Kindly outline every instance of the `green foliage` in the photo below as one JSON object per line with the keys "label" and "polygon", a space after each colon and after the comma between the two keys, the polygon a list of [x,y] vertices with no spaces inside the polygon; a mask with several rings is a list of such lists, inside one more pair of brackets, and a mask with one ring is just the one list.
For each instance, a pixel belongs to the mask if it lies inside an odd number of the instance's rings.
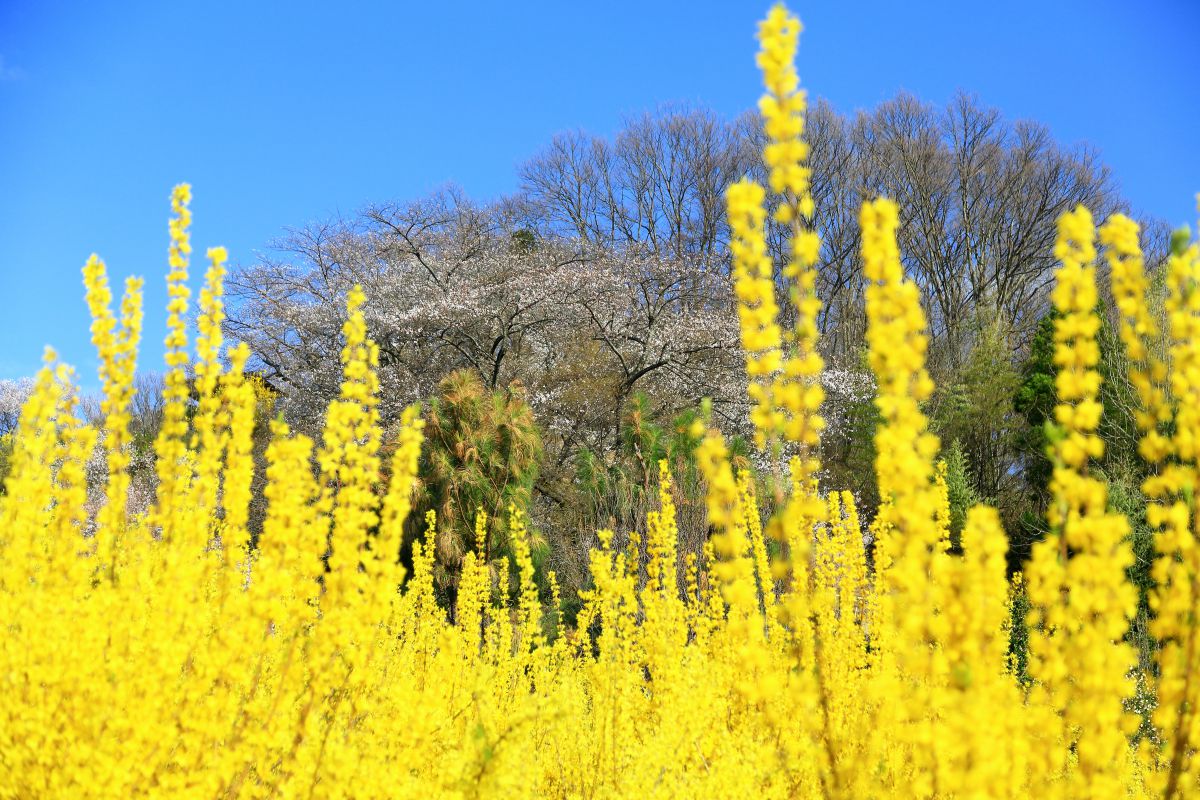
{"label": "green foliage", "polygon": [[934,428],[944,442],[957,442],[964,460],[963,466],[975,495],[997,505],[1004,516],[1010,516],[1014,507],[1019,506],[1013,492],[1012,454],[1026,422],[1014,407],[1013,396],[1022,380],[1014,366],[1009,338],[998,314],[981,308],[976,315],[973,343],[963,362],[945,381],[945,387],[935,396],[930,413]]}
{"label": "green foliage", "polygon": [[618,528],[626,528],[639,524],[657,489],[660,460],[667,460],[677,488],[697,487],[699,480],[694,454],[700,440],[692,433],[693,422],[700,416],[696,410],[684,410],[668,422],[660,421],[645,393],[636,392],[631,395],[621,419],[620,447],[612,458],[603,459],[590,449],[582,448],[576,457],[575,486],[591,516],[600,525]]}
{"label": "green foliage", "polygon": [[1137,447],[1140,439],[1135,413],[1140,404],[1136,391],[1129,379],[1130,364],[1124,347],[1115,328],[1106,315],[1100,311],[1101,326],[1097,336],[1100,352],[1099,370],[1102,380],[1099,396],[1103,411],[1098,432],[1106,445],[1103,463],[1106,470],[1135,471],[1139,476],[1145,472]]}
{"label": "green foliage", "polygon": [[1051,467],[1046,452],[1048,442],[1046,423],[1051,421],[1056,400],[1053,332],[1057,312],[1052,312],[1043,317],[1038,323],[1028,356],[1021,369],[1021,381],[1013,401],[1016,409],[1026,418],[1027,426],[1022,436],[1021,443],[1028,459],[1025,469],[1026,482],[1034,489],[1044,491],[1049,481]]}
{"label": "green foliage", "polygon": [[1053,422],[1053,411],[1056,401],[1053,330],[1057,312],[1050,312],[1039,321],[1026,359],[1021,368],[1021,381],[1013,399],[1014,408],[1024,417],[1026,424],[1018,436],[1018,449],[1021,454],[1024,479],[1029,495],[1029,507],[1023,509],[1017,522],[1010,530],[1009,570],[1018,569],[1029,557],[1033,544],[1047,533],[1044,511],[1049,496],[1048,489],[1052,468],[1047,453]]}
{"label": "green foliage", "polygon": [[1029,686],[1032,682],[1028,672],[1028,662],[1029,648],[1027,619],[1032,607],[1023,580],[1015,581],[1010,591],[1010,617],[1008,629],[1009,637],[1009,663],[1011,672],[1023,686]]}
{"label": "green foliage", "polygon": [[13,452],[14,438],[14,434],[10,433],[0,435],[0,496],[6,492],[5,485],[6,480],[11,467],[11,460]]}
{"label": "green foliage", "polygon": [[1191,238],[1190,226],[1185,225],[1174,230],[1171,235],[1170,242],[1170,251],[1172,255],[1182,255],[1190,244]]}
{"label": "green foliage", "polygon": [[642,477],[642,485],[647,488],[658,478],[658,461],[667,460],[676,480],[684,482],[694,481],[697,475],[694,455],[700,441],[692,432],[693,424],[700,416],[696,410],[685,410],[666,423],[656,421],[647,394],[635,391],[631,396],[622,419],[621,438],[627,455],[633,458]]}
{"label": "green foliage", "polygon": [[[1016,566],[1027,558],[1032,543],[1045,534],[1044,512],[1048,497],[1052,467],[1046,452],[1056,431],[1053,414],[1056,398],[1055,380],[1057,369],[1053,362],[1055,312],[1040,319],[1028,356],[1021,369],[1021,382],[1013,398],[1013,405],[1025,418],[1025,428],[1017,439],[1023,458],[1024,476],[1032,509],[1023,514],[1011,536],[1010,566]],[[1102,308],[1098,312],[1102,325],[1096,336],[1101,354],[1098,367],[1102,380],[1099,396],[1103,409],[1098,433],[1104,442],[1105,453],[1098,466],[1108,479],[1112,505],[1130,519],[1131,529],[1137,531],[1146,501],[1138,488],[1144,475],[1137,449],[1138,435],[1134,413],[1138,402],[1136,393],[1128,379],[1128,363],[1122,344]],[[1147,577],[1138,587],[1143,592]]]}
{"label": "green foliage", "polygon": [[1147,499],[1141,488],[1142,472],[1125,462],[1118,462],[1102,473],[1107,484],[1109,508],[1125,516],[1129,526],[1134,561],[1127,571],[1127,578],[1138,590],[1138,607],[1137,618],[1130,631],[1130,637],[1145,663],[1156,646],[1149,634],[1146,623],[1150,616],[1148,594],[1154,583],[1151,573],[1151,566],[1155,557],[1154,531],[1145,520]]}
{"label": "green foliage", "polygon": [[527,228],[523,228],[514,232],[511,236],[511,246],[514,253],[525,255],[529,254],[537,249],[537,236],[533,231]]}
{"label": "green foliage", "polygon": [[[511,544],[508,538],[508,506],[527,509],[543,451],[541,435],[520,384],[489,392],[475,371],[461,370],[450,374],[439,384],[437,396],[430,401],[425,418],[425,443],[420,462],[415,510],[409,519],[422,520],[427,509],[437,511],[436,580],[441,589],[453,596],[465,554],[475,546],[475,515],[482,511],[489,518],[480,557],[490,563],[510,554]],[[534,537],[533,554],[535,567],[546,559],[546,546]]]}
{"label": "green foliage", "polygon": [[[659,508],[659,461],[666,460],[672,476],[672,492],[677,511],[680,553],[698,553],[708,535],[704,498],[705,488],[694,456],[700,440],[693,432],[694,424],[706,412],[691,408],[675,414],[657,409],[646,393],[634,392],[623,407],[617,448],[603,453],[584,447],[575,453],[573,478],[563,490],[551,530],[574,532],[590,546],[596,530],[603,528],[614,530],[621,548],[631,532],[645,533],[646,512]],[[575,598],[579,590],[588,588],[586,564],[567,564],[559,574],[564,586],[563,615],[568,626],[573,626],[579,605]],[[749,469],[749,447],[747,441],[734,437],[729,443],[733,462],[738,469]],[[560,552],[579,548],[564,547]]]}
{"label": "green foliage", "polygon": [[969,509],[981,501],[973,484],[969,463],[959,440],[955,438],[942,457],[946,467],[945,480],[947,485],[950,511],[950,535],[952,546],[957,549],[960,545],[961,535]]}

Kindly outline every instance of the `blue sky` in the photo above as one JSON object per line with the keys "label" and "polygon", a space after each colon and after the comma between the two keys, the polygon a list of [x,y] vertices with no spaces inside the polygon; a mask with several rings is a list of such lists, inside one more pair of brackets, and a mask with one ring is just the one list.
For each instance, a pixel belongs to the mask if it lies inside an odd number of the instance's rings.
{"label": "blue sky", "polygon": [[[107,260],[115,284],[131,273],[147,277],[147,341],[141,366],[157,370],[161,364],[168,195],[175,182],[193,183],[196,253],[215,243],[228,246],[235,261],[249,261],[286,227],[356,210],[367,203],[414,197],[453,181],[481,200],[515,189],[515,168],[559,131],[577,127],[604,135],[618,128],[623,117],[674,100],[701,102],[729,115],[752,106],[759,92],[752,34],[767,2],[456,3],[348,2],[76,3],[0,0],[0,378],[32,374],[47,343],[80,368],[85,385],[95,385],[95,359],[89,346],[80,268],[93,250]],[[1099,148],[1135,209],[1178,224],[1195,221],[1194,194],[1200,187],[1200,1],[1045,0],[991,3],[861,1],[792,4],[805,23],[799,66],[804,84],[844,112],[869,107],[903,88],[940,105],[960,86],[1011,117],[1041,120],[1065,143],[1088,142]]]}

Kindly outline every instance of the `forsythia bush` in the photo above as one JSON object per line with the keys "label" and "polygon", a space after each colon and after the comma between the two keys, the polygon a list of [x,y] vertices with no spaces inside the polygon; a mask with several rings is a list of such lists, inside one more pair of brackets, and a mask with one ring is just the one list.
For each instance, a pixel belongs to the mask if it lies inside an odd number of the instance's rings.
{"label": "forsythia bush", "polygon": [[[1118,215],[1099,229],[1141,406],[1142,454],[1156,468],[1146,486],[1159,545],[1152,604],[1159,662],[1140,671],[1125,637],[1136,604],[1125,518],[1108,510],[1105,484],[1088,466],[1100,455],[1096,229],[1083,207],[1060,219],[1056,289],[1057,394],[1051,531],[1027,566],[1029,682],[1018,680],[1009,648],[1012,588],[1005,577],[1005,537],[994,509],[976,505],[951,548],[949,497],[922,405],[934,389],[924,367],[927,334],[916,287],[905,277],[896,243],[898,208],[883,198],[863,206],[861,221],[871,364],[878,381],[878,481],[885,501],[866,538],[851,494],[818,489],[816,449],[822,429],[814,265],[819,253],[803,136],[805,101],[793,65],[800,23],[777,7],[760,27],[769,189],[744,180],[728,192],[734,275],[759,445],[788,466],[773,477],[775,514],[763,520],[750,476],[734,472],[722,435],[697,423],[712,538],[702,560],[678,556],[671,477],[663,463],[659,506],[626,550],[605,530],[590,560],[593,581],[575,630],[544,628],[524,521],[510,510],[517,585],[473,551],[464,555],[453,617],[434,601],[434,514],[406,572],[398,558],[423,436],[417,409],[405,412],[397,442],[381,442],[375,346],[367,337],[360,290],[349,293],[341,388],[317,443],[273,421],[261,533],[250,536],[255,398],[244,345],[221,354],[223,249],[215,249],[199,300],[195,360],[187,356],[189,188],[173,193],[165,419],[157,445],[157,500],[148,515],[128,514],[129,407],[142,322],[140,281],[131,280],[115,313],[103,263],[94,257],[83,270],[104,391],[102,428],[81,422],[70,370],[49,355],[19,424],[0,517],[0,797],[519,797],[1094,798],[1196,796],[1200,745],[1196,461],[1200,438],[1200,247],[1177,247],[1167,267],[1169,327],[1156,327],[1135,224]],[[786,276],[796,325],[783,331],[763,228],[769,212],[792,229]],[[84,468],[96,445],[106,454],[105,503],[90,515]],[[1158,697],[1147,735],[1132,740],[1140,719],[1126,710],[1140,681]]]}

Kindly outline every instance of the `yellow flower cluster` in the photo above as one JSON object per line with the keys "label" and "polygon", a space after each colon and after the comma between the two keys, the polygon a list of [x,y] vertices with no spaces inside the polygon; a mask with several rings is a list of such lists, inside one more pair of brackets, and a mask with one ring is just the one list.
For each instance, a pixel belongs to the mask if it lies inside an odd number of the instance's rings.
{"label": "yellow flower cluster", "polygon": [[[727,198],[734,283],[747,368],[756,444],[770,451],[774,469],[779,470],[784,442],[797,446],[787,463],[794,492],[786,501],[787,514],[772,520],[764,533],[756,524],[747,529],[759,575],[764,576],[758,587],[769,628],[782,616],[794,627],[813,612],[796,591],[790,601],[777,606],[773,601],[775,579],[790,576],[793,584],[807,584],[811,576],[805,561],[809,556],[808,531],[821,521],[825,508],[815,489],[819,463],[815,453],[825,424],[818,411],[825,397],[820,378],[825,365],[816,348],[821,303],[816,293],[816,264],[821,242],[808,223],[814,212],[807,161],[809,149],[803,138],[806,102],[794,65],[801,22],[777,4],[758,28],[758,61],[766,90],[759,103],[767,143],[763,155],[771,191],[778,196],[773,217],[788,227],[788,252],[782,272],[796,317],[792,329],[785,331],[779,326],[775,275],[766,240],[766,189],[746,178],[730,187]],[[767,556],[766,537],[785,547],[783,556],[771,565]],[[801,652],[809,653],[816,644],[802,634],[795,639]],[[776,473],[773,488],[776,501],[784,500],[783,480]]]}
{"label": "yellow flower cluster", "polygon": [[[533,533],[518,508],[508,509],[515,558],[487,559],[485,514],[474,508],[477,534],[452,601],[440,606],[433,579],[437,516],[429,512],[423,534],[406,536],[423,437],[419,408],[403,411],[390,465],[383,464],[377,359],[360,287],[347,292],[341,391],[326,413],[319,443],[270,420],[244,344],[226,348],[221,335],[224,250],[214,248],[198,307],[195,362],[187,354],[188,187],[172,195],[165,425],[156,445],[157,503],[149,518],[126,516],[128,415],[141,322],[140,282],[128,282],[118,321],[102,262],[91,258],[83,273],[105,395],[100,429],[82,421],[72,374],[50,351],[19,422],[0,512],[0,798],[210,797],[215,798],[820,798],[1198,797],[1200,548],[1195,543],[1196,450],[1200,437],[1200,246],[1175,251],[1167,267],[1166,326],[1155,326],[1135,226],[1115,217],[1101,231],[1139,395],[1151,523],[1160,528],[1152,601],[1159,670],[1139,676],[1124,637],[1133,605],[1125,522],[1108,511],[1105,486],[1088,468],[1101,453],[1094,230],[1082,208],[1060,220],[1055,305],[1059,403],[1053,430],[1053,529],[1028,566],[1032,686],[1023,685],[1008,647],[1014,592],[1005,576],[1005,536],[994,508],[970,508],[958,547],[949,548],[949,495],[922,405],[930,396],[925,318],[896,246],[899,210],[886,199],[864,204],[861,221],[870,364],[878,384],[877,478],[883,501],[866,534],[852,494],[820,486],[815,284],[808,279],[818,245],[806,232],[803,102],[792,64],[800,24],[778,7],[760,29],[771,180],[795,243],[786,271],[800,320],[788,338],[778,328],[763,188],[741,182],[728,196],[738,299],[760,441],[796,445],[787,488],[775,481],[766,519],[752,474],[736,472],[722,435],[696,423],[711,541],[680,559],[675,493],[666,463],[660,464],[658,505],[628,540],[600,530],[577,620],[565,621],[552,572],[539,580]],[[1133,747],[1123,703],[1138,679],[1156,690],[1155,735]],[[106,461],[103,506],[89,506],[86,465],[99,446]],[[257,481],[267,506],[259,524],[249,514]],[[256,464],[255,430],[270,433]]]}
{"label": "yellow flower cluster", "polygon": [[759,26],[758,37],[761,46],[756,60],[763,75],[766,92],[758,103],[768,141],[763,153],[764,160],[769,170],[769,181],[772,191],[778,194],[790,193],[800,200],[801,206],[798,210],[807,217],[812,215],[812,201],[809,195],[810,171],[804,164],[808,154],[808,146],[802,141],[806,95],[799,87],[799,78],[794,64],[801,24],[781,3],[772,8],[767,17]]}
{"label": "yellow flower cluster", "polygon": [[1139,451],[1148,463],[1157,465],[1164,461],[1169,452],[1169,442],[1163,431],[1171,420],[1167,394],[1167,365],[1162,353],[1161,332],[1150,305],[1149,283],[1138,239],[1139,229],[1138,224],[1123,215],[1115,214],[1101,227],[1099,238],[1105,246],[1113,296],[1120,315],[1120,335],[1131,365],[1128,377],[1137,392],[1141,407],[1134,412],[1137,423],[1144,436]]}
{"label": "yellow flower cluster", "polygon": [[1156,756],[1162,769],[1150,778],[1153,787],[1167,797],[1180,796],[1182,783],[1196,780],[1192,754],[1200,738],[1192,729],[1192,711],[1200,702],[1200,683],[1194,679],[1200,669],[1200,653],[1197,649],[1195,611],[1200,595],[1196,579],[1200,572],[1200,554],[1194,531],[1195,455],[1173,455],[1190,452],[1189,442],[1198,418],[1193,410],[1200,397],[1200,388],[1195,384],[1196,367],[1200,365],[1200,351],[1195,343],[1200,330],[1200,297],[1194,289],[1200,276],[1200,251],[1194,243],[1169,257],[1166,272],[1167,338],[1152,312],[1153,300],[1138,237],[1138,225],[1122,215],[1114,215],[1100,228],[1100,241],[1105,245],[1113,295],[1120,313],[1120,332],[1130,361],[1129,380],[1136,389],[1141,406],[1134,415],[1142,435],[1138,451],[1152,468],[1143,486],[1148,501],[1146,521],[1158,530],[1156,548],[1160,555],[1151,569],[1155,585],[1149,599],[1154,616],[1150,630],[1158,642],[1158,675],[1153,723],[1169,746]]}
{"label": "yellow flower cluster", "polygon": [[100,359],[100,376],[103,388],[102,412],[104,416],[104,430],[110,438],[105,443],[107,473],[105,503],[101,512],[99,528],[111,534],[109,540],[103,543],[104,552],[100,552],[101,541],[96,542],[98,558],[113,565],[125,525],[126,501],[129,490],[128,466],[130,462],[128,427],[130,405],[132,401],[137,352],[140,342],[142,319],[142,280],[134,277],[127,280],[121,306],[121,320],[119,325],[111,309],[112,296],[104,262],[93,253],[83,270],[87,304],[92,317],[92,340]]}
{"label": "yellow flower cluster", "polygon": [[764,189],[750,180],[742,180],[730,186],[727,196],[727,211],[731,232],[731,248],[735,293],[737,297],[742,346],[745,353],[749,383],[749,396],[752,402],[751,417],[758,446],[765,447],[768,441],[774,441],[782,425],[782,416],[775,406],[773,395],[774,376],[783,365],[782,336],[777,320],[778,310],[772,273],[772,262],[767,250],[765,231]]}
{"label": "yellow flower cluster", "polygon": [[1060,262],[1052,298],[1059,315],[1054,324],[1057,401],[1050,453],[1054,466],[1050,487],[1054,498],[1048,515],[1054,534],[1035,545],[1026,575],[1033,611],[1030,616],[1030,673],[1037,681],[1035,695],[1058,713],[1056,758],[1035,766],[1053,775],[1064,771],[1068,746],[1075,755],[1069,793],[1095,797],[1119,795],[1124,777],[1121,767],[1136,720],[1124,712],[1123,701],[1132,694],[1131,675],[1135,662],[1132,646],[1123,640],[1136,607],[1136,592],[1125,576],[1133,561],[1125,517],[1107,510],[1107,485],[1087,472],[1089,460],[1103,455],[1103,443],[1097,432],[1103,408],[1098,399],[1101,378],[1097,368],[1099,360],[1095,236],[1091,215],[1082,206],[1060,217],[1055,253]]}
{"label": "yellow flower cluster", "polygon": [[[931,557],[942,537],[938,519],[940,509],[933,465],[940,443],[930,431],[920,404],[931,396],[934,387],[924,367],[927,342],[924,317],[916,285],[904,277],[896,241],[898,210],[893,202],[882,199],[864,204],[860,218],[868,320],[868,360],[878,382],[876,404],[883,422],[876,434],[876,467],[887,535],[877,544],[887,568],[880,573],[895,593],[894,602],[933,604],[936,586],[930,579]],[[913,643],[929,639],[931,620],[907,614],[905,626]]]}
{"label": "yellow flower cluster", "polygon": [[949,550],[952,544],[951,539],[951,512],[949,492],[949,487],[947,483],[947,466],[945,460],[939,459],[935,465],[934,483],[936,504],[935,511],[935,524],[939,533],[939,547],[943,550]]}
{"label": "yellow flower cluster", "polygon": [[[1159,641],[1157,699],[1153,722],[1168,745],[1159,756],[1164,770],[1156,782],[1165,797],[1186,796],[1200,777],[1200,762],[1194,757],[1200,741],[1196,710],[1200,705],[1200,633],[1197,629],[1197,609],[1200,605],[1200,548],[1197,541],[1197,445],[1200,435],[1200,243],[1192,241],[1170,253],[1166,267],[1167,358],[1171,369],[1159,368],[1155,377],[1167,379],[1166,391],[1155,388],[1141,420],[1143,427],[1142,454],[1170,460],[1145,480],[1145,492],[1160,503],[1148,506],[1147,521],[1160,529],[1156,549],[1160,554],[1153,565],[1154,590],[1149,600],[1155,616],[1150,630]],[[1149,299],[1143,296],[1141,306],[1148,306]]]}
{"label": "yellow flower cluster", "polygon": [[759,26],[759,64],[767,91],[759,102],[767,143],[763,152],[771,191],[778,196],[774,218],[790,226],[788,244],[790,251],[782,272],[796,316],[794,327],[783,333],[778,325],[774,275],[765,240],[765,189],[746,179],[730,187],[728,199],[736,293],[738,297],[753,405],[752,415],[760,447],[779,438],[801,445],[803,455],[793,468],[799,468],[801,482],[806,485],[817,470],[811,455],[824,424],[818,412],[825,395],[819,381],[824,364],[816,348],[821,304],[816,295],[816,265],[821,240],[807,225],[815,210],[810,191],[811,170],[806,164],[809,148],[803,138],[807,102],[795,69],[795,57],[801,24],[779,4]]}

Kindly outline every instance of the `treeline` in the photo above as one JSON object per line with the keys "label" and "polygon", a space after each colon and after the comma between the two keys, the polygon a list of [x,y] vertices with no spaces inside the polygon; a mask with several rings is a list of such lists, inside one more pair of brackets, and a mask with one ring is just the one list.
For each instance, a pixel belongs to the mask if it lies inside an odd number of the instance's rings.
{"label": "treeline", "polygon": [[[611,139],[574,131],[556,137],[519,169],[520,190],[484,205],[452,189],[421,200],[373,205],[354,216],[292,230],[269,254],[234,271],[225,334],[250,344],[269,410],[312,432],[337,391],[345,292],[355,283],[364,286],[369,336],[378,343],[383,422],[395,424],[404,405],[423,400],[433,422],[422,469],[424,507],[461,509],[465,498],[498,521],[509,502],[525,505],[545,546],[534,557],[551,563],[569,595],[581,588],[597,527],[635,533],[654,501],[659,458],[673,463],[684,551],[701,548],[708,534],[686,430],[702,405],[735,440],[748,432],[746,386],[731,279],[724,195],[729,184],[747,173],[765,182],[761,125],[754,113],[730,120],[696,107],[669,107],[628,121]],[[852,488],[868,519],[879,500],[873,470],[874,386],[863,363],[865,320],[858,208],[865,199],[887,195],[901,207],[900,246],[907,273],[919,284],[931,331],[929,369],[939,388],[926,411],[950,453],[952,487],[963,508],[977,498],[997,505],[1010,536],[1010,566],[1019,566],[1040,531],[1047,494],[1046,421],[1054,402],[1049,316],[1055,219],[1079,203],[1102,217],[1126,207],[1107,168],[1088,148],[1063,146],[1035,122],[1012,122],[964,94],[942,109],[902,95],[850,118],[819,101],[809,111],[805,133],[813,176],[812,221],[823,242],[817,270],[827,421],[821,456],[829,486]],[[1118,338],[1107,328],[1101,335],[1106,377],[1104,466],[1116,499],[1140,526],[1141,506],[1130,389]],[[455,567],[475,535],[473,519],[446,519],[439,553],[442,587],[453,592]],[[1146,220],[1148,263],[1156,267],[1169,247],[1165,224]],[[778,271],[786,261],[783,231],[773,226],[768,235]],[[741,443],[738,457],[744,467],[767,467],[764,456]]]}

